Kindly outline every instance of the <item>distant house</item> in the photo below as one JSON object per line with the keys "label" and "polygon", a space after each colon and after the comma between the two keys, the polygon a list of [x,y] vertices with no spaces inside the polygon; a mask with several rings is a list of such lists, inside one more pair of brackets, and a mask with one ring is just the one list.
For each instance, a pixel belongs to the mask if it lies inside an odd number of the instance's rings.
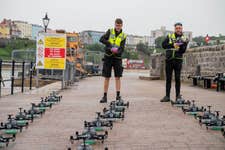
{"label": "distant house", "polygon": [[21,33],[22,34],[20,30],[19,30],[17,26],[12,20],[8,19],[3,19],[3,20],[0,24],[2,24],[8,26],[10,29],[10,38],[16,38],[21,37]]}
{"label": "distant house", "polygon": [[20,31],[16,25],[17,24],[12,23],[11,26],[11,38],[16,38],[21,37],[22,32]]}
{"label": "distant house", "polygon": [[27,23],[29,22],[21,21],[13,21],[13,22],[21,32],[20,38],[25,38],[32,39],[32,25],[30,24]]}
{"label": "distant house", "polygon": [[0,38],[8,38],[6,39],[10,38],[10,27],[8,25],[4,24],[0,24]]}

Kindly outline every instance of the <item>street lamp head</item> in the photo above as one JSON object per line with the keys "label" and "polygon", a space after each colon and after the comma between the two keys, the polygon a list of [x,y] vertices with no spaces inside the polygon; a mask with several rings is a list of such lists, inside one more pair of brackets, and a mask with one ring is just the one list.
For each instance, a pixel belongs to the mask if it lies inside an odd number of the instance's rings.
{"label": "street lamp head", "polygon": [[45,28],[47,28],[50,20],[48,17],[47,13],[46,13],[44,18],[41,20],[43,20],[43,24]]}

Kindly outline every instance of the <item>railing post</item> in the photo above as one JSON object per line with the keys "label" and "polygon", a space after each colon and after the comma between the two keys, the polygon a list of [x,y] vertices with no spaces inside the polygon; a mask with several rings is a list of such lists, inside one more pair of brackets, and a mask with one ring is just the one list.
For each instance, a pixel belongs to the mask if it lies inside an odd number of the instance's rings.
{"label": "railing post", "polygon": [[25,61],[23,61],[22,64],[22,79],[21,83],[22,82],[21,87],[21,91],[23,94],[24,90],[24,76],[25,72],[24,74],[25,66]]}
{"label": "railing post", "polygon": [[30,90],[32,90],[32,79],[33,67],[32,69],[33,65],[33,62],[31,60],[30,67]]}
{"label": "railing post", "polygon": [[12,66],[11,79],[11,95],[13,95],[14,91],[14,74],[15,64],[15,60],[12,61]]}

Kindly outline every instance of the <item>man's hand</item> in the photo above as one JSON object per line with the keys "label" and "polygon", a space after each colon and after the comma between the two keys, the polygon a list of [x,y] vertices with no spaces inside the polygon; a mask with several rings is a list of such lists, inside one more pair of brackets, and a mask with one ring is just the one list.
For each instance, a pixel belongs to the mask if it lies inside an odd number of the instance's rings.
{"label": "man's hand", "polygon": [[178,43],[174,43],[174,45],[173,45],[176,50],[179,50],[180,46],[180,44]]}
{"label": "man's hand", "polygon": [[115,54],[118,53],[118,48],[116,47],[112,47],[111,50],[111,52]]}

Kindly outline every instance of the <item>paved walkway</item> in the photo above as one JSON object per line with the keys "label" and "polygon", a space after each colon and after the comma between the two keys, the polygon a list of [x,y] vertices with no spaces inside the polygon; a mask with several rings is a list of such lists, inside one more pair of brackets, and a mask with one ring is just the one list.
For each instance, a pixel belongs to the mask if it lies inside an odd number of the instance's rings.
{"label": "paved walkway", "polygon": [[[144,81],[138,79],[138,73],[131,71],[125,73],[123,80],[122,94],[125,100],[129,100],[131,104],[130,108],[126,113],[126,117],[124,121],[115,123],[113,130],[109,131],[109,137],[105,143],[97,145],[95,149],[101,150],[106,146],[111,150],[186,150],[225,150],[225,140],[220,132],[208,131],[204,128],[199,126],[197,121],[190,116],[184,115],[179,109],[171,107],[171,104],[160,103],[159,100],[164,94],[164,81]],[[95,112],[100,111],[106,105],[98,103],[102,93],[102,77],[91,77],[78,82],[78,86],[74,86],[69,89],[62,91],[63,99],[61,103],[55,106],[50,110],[40,119],[34,121],[27,130],[18,135],[15,144],[10,144],[7,149],[12,150],[66,150],[68,146],[71,146],[69,142],[69,136],[75,133],[75,131],[83,131],[83,120],[92,120],[96,117]],[[15,96],[8,96],[0,99],[0,121],[4,121],[9,113],[16,113],[18,107],[28,108],[30,102],[39,100],[42,95],[47,95],[50,90],[59,88],[61,83],[55,83],[26,94],[18,94]],[[212,91],[194,87],[185,84],[182,89],[184,97],[188,99],[195,99],[198,105],[212,105],[214,110],[220,110],[222,114],[225,114],[225,93]],[[114,79],[110,88],[109,99],[113,99],[115,95],[114,88]],[[71,147],[75,150],[76,143]]]}

